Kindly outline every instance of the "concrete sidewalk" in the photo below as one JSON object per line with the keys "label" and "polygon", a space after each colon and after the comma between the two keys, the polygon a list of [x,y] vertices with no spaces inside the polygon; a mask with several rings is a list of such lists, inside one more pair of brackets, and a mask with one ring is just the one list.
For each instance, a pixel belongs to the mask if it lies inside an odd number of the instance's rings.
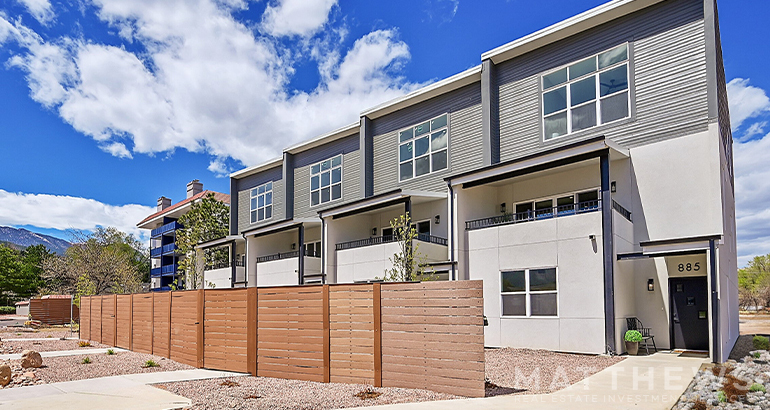
{"label": "concrete sidewalk", "polygon": [[483,398],[387,405],[372,407],[381,410],[450,410],[483,409],[488,410],[547,409],[594,410],[610,409],[615,410],[668,410],[673,406],[687,387],[701,365],[709,359],[681,357],[673,353],[657,353],[651,356],[631,357],[605,369],[576,384],[570,386],[555,393],[538,395],[512,395]]}
{"label": "concrete sidewalk", "polygon": [[[49,357],[74,356],[88,354],[106,354],[108,348],[80,348],[82,349],[58,351],[39,352],[42,358]],[[17,360],[21,359],[22,354],[0,354],[0,360]],[[117,353],[126,352],[127,350],[120,348],[110,348]]]}
{"label": "concrete sidewalk", "polygon": [[191,404],[189,399],[148,385],[150,384],[238,376],[246,376],[246,374],[200,369],[136,374],[89,379],[0,390],[0,409],[14,409],[47,410],[63,408],[92,409],[135,409],[140,410],[179,409]]}

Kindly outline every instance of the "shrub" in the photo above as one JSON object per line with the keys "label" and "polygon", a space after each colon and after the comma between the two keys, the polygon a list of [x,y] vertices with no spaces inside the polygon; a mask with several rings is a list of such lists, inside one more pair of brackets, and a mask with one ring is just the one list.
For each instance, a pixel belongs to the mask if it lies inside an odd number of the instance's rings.
{"label": "shrub", "polygon": [[625,341],[632,342],[640,342],[643,340],[642,336],[640,332],[636,330],[628,330],[625,334],[625,338],[624,336]]}
{"label": "shrub", "polygon": [[723,403],[727,401],[727,398],[724,392],[722,391],[718,391],[717,394],[717,399],[721,402]]}
{"label": "shrub", "polygon": [[115,349],[107,349],[106,354],[109,355],[114,355],[116,354],[114,350]]}
{"label": "shrub", "polygon": [[757,383],[753,383],[749,390],[751,392],[759,392],[766,393],[766,389],[764,385]]}
{"label": "shrub", "polygon": [[87,356],[86,357],[82,359],[81,363],[84,364],[88,364],[92,363],[91,359]]}
{"label": "shrub", "polygon": [[147,360],[142,367],[145,368],[160,367],[160,364],[159,364],[153,360]]}
{"label": "shrub", "polygon": [[761,355],[760,352],[755,352],[752,354],[753,358],[758,359],[762,356]]}
{"label": "shrub", "polygon": [[16,312],[16,310],[14,306],[0,306],[0,314],[15,314]]}
{"label": "shrub", "polygon": [[91,346],[90,342],[86,341],[79,341],[78,344],[79,347],[89,347]]}
{"label": "shrub", "polygon": [[753,346],[755,350],[770,350],[770,340],[766,337],[758,335],[755,335],[753,339]]}

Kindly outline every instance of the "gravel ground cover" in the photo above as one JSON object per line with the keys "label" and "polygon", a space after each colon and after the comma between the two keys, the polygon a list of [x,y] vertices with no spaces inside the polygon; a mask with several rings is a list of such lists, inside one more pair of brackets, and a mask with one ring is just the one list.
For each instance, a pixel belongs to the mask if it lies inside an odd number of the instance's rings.
{"label": "gravel ground cover", "polygon": [[69,328],[63,328],[59,327],[55,328],[44,328],[40,329],[22,328],[7,327],[5,328],[0,328],[0,340],[26,338],[50,338],[55,339],[75,337],[75,338],[79,337],[77,330],[71,334]]}
{"label": "gravel ground cover", "polygon": [[[104,353],[73,356],[43,358],[43,364],[42,368],[19,370],[20,377],[14,372],[13,379],[19,383],[13,382],[4,388],[33,384],[39,384],[88,379],[100,377],[166,371],[192,369],[192,367],[167,359],[152,355],[133,352],[117,352],[113,355],[108,355]],[[12,370],[21,369],[19,360],[12,360],[8,361],[0,361],[11,366]],[[152,360],[159,364],[159,367],[143,367],[147,360]],[[86,356],[92,362],[88,364],[81,363]],[[31,382],[23,383],[24,378],[31,379]]]}
{"label": "gravel ground cover", "polygon": [[503,394],[539,394],[552,393],[586,378],[610,366],[623,360],[623,357],[614,357],[560,353],[544,350],[503,348],[499,349],[486,349],[485,354],[486,363],[485,372],[488,380],[486,396],[491,396]]}
{"label": "gravel ground cover", "polygon": [[[456,399],[461,397],[422,390],[398,388],[375,388],[371,386],[328,383],[320,383],[257,377],[239,377],[226,380],[217,379],[172,383],[155,386],[191,399],[195,410],[227,408],[276,410],[281,409],[328,409],[358,407],[397,403]],[[486,372],[487,382],[486,395],[550,393],[577,382],[624,359],[617,357],[566,354],[540,350],[504,348],[506,349],[486,349]],[[359,396],[376,396],[363,399]],[[532,378],[533,373],[540,376]]]}
{"label": "gravel ground cover", "polygon": [[[737,340],[729,356],[729,359],[737,361],[742,359],[750,354],[750,352],[754,350],[753,344],[753,340],[754,334],[749,335],[741,335]],[[766,334],[766,337],[770,336]]]}
{"label": "gravel ground cover", "polygon": [[53,339],[48,340],[12,341],[0,341],[0,354],[5,354],[20,353],[24,350],[34,350],[40,352],[71,350],[82,350],[87,351],[88,349],[99,348],[105,348],[110,346],[108,346],[92,342],[90,347],[80,347],[77,340],[67,340]]}
{"label": "gravel ground cover", "polygon": [[738,361],[730,360],[723,365],[703,365],[692,382],[673,408],[675,410],[742,409],[762,410],[770,408],[770,353],[763,351],[753,351],[747,356]]}
{"label": "gravel ground cover", "polygon": [[[307,409],[320,410],[427,401],[456,399],[462,397],[423,390],[396,388],[373,388],[367,385],[354,384],[322,383],[248,376],[225,379],[213,379],[163,384],[154,386],[188,398],[194,402],[191,408],[196,410],[213,409],[255,409],[266,410]],[[370,391],[375,393],[365,394]],[[361,397],[376,396],[369,398]]]}

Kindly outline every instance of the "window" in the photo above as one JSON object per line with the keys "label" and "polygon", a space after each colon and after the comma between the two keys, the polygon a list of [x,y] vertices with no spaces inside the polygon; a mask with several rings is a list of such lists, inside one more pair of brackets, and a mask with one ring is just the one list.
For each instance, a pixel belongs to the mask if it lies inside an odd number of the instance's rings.
{"label": "window", "polygon": [[544,269],[535,269],[508,271],[501,272],[501,280],[502,316],[521,316],[525,317],[540,316],[558,316],[558,301],[556,268],[546,268]]}
{"label": "window", "polygon": [[628,45],[624,44],[613,49],[572,64],[542,76],[542,99],[544,140],[548,140],[582,130],[628,117],[630,112],[628,52]]}
{"label": "window", "polygon": [[317,241],[315,242],[306,243],[305,246],[306,251],[305,252],[305,256],[316,257],[321,257],[321,241]]}
{"label": "window", "polygon": [[266,220],[272,218],[272,181],[252,189],[251,192],[250,211],[251,223]]}
{"label": "window", "polygon": [[418,222],[412,224],[412,228],[414,228],[418,238],[425,238],[429,239],[431,232],[430,233],[431,221],[427,220]]}
{"label": "window", "polygon": [[421,124],[402,130],[398,133],[399,141],[399,180],[403,181],[448,168],[447,167],[448,138],[447,113]]}
{"label": "window", "polygon": [[342,154],[334,157],[311,166],[311,206],[322,204],[341,198],[342,185],[341,181],[342,175]]}
{"label": "window", "polygon": [[523,202],[515,205],[515,212],[514,219],[517,221],[523,221],[537,219],[547,219],[556,216],[562,216],[599,209],[599,197],[598,190],[592,190],[558,196],[554,198],[547,198]]}

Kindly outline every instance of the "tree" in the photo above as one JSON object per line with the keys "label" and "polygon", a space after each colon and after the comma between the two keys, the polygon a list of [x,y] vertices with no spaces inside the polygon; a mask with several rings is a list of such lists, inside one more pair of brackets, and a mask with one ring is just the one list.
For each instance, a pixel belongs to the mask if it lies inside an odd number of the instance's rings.
{"label": "tree", "polygon": [[426,275],[424,271],[424,256],[419,251],[419,244],[415,244],[414,241],[418,235],[416,228],[412,224],[410,215],[408,212],[390,221],[390,225],[393,231],[395,242],[399,245],[399,250],[389,259],[392,264],[392,268],[385,270],[384,281],[411,281],[416,279],[427,280],[432,279],[432,275]]}
{"label": "tree", "polygon": [[[201,253],[196,252],[195,246],[201,243],[224,237],[228,234],[229,226],[229,207],[223,203],[215,199],[214,194],[210,193],[200,201],[192,203],[191,209],[177,221],[184,227],[176,232],[176,245],[185,256],[179,263],[179,270],[186,273],[186,279],[184,285],[178,287],[185,287],[189,289],[203,288],[203,272],[205,265],[209,265],[222,262],[227,263],[230,257],[226,249],[217,249],[207,250]],[[202,254],[203,260],[199,260]]]}
{"label": "tree", "polygon": [[143,271],[149,268],[149,251],[132,235],[124,233],[113,227],[98,228],[91,234],[78,231],[73,232],[73,245],[60,257],[51,257],[43,262],[43,275],[46,282],[46,291],[52,293],[74,294],[79,302],[80,296],[119,293],[133,293],[141,290]]}
{"label": "tree", "polygon": [[10,305],[11,300],[15,297],[14,284],[19,276],[20,277],[22,273],[22,266],[19,260],[18,251],[4,245],[0,245],[0,293],[6,305]]}
{"label": "tree", "polygon": [[13,300],[25,299],[30,297],[36,295],[43,284],[42,277],[42,265],[44,261],[52,256],[52,252],[42,245],[36,245],[28,247],[19,251],[7,245],[0,244],[0,291],[5,298],[5,302],[9,303]]}
{"label": "tree", "polygon": [[770,306],[770,255],[755,256],[746,266],[738,271],[739,291],[739,303],[743,308],[763,305]]}

